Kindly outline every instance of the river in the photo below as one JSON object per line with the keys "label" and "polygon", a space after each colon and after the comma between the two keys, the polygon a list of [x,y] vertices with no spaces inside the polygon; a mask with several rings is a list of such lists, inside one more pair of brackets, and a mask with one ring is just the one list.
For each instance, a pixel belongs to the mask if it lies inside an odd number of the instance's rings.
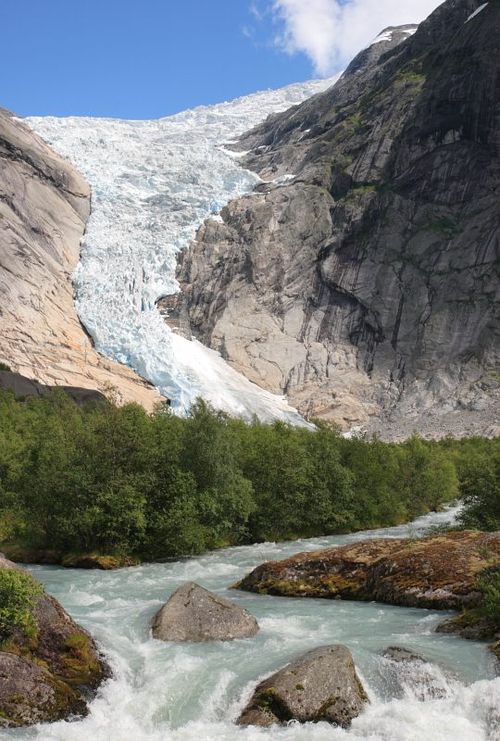
{"label": "river", "polygon": [[[41,739],[51,741],[333,741],[337,739],[373,741],[496,741],[500,736],[500,725],[495,731],[495,714],[500,717],[500,678],[494,679],[494,662],[485,644],[434,633],[435,626],[447,613],[395,607],[380,604],[271,597],[227,590],[230,586],[262,561],[281,559],[292,554],[375,536],[406,537],[453,518],[456,510],[446,512],[424,516],[411,525],[347,535],[231,548],[189,559],[161,564],[148,564],[113,572],[89,571],[36,566],[31,569],[66,609],[97,638],[113,669],[113,677],[104,684],[86,719],[3,732],[6,739]],[[350,647],[359,672],[370,696],[371,703],[347,732],[325,724],[296,725],[273,729],[239,728],[233,723],[258,681],[309,648],[339,642]],[[262,630],[254,638],[225,643],[197,644],[173,644],[152,640],[149,630],[150,619],[171,593],[186,580],[192,580],[243,605],[258,618]],[[439,690],[439,698],[421,699],[421,685],[414,676],[403,677],[403,693],[396,699],[391,696],[386,663],[379,652],[390,645],[406,646],[431,660],[427,680]]]}

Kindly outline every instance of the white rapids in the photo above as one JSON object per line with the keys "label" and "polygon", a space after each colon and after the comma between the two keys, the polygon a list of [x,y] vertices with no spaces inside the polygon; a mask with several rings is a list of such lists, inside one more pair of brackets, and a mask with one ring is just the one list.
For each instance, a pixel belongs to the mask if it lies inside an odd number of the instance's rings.
{"label": "white rapids", "polygon": [[[174,741],[431,741],[497,741],[500,737],[500,678],[494,679],[493,658],[484,644],[434,632],[435,625],[447,615],[433,611],[392,607],[383,604],[283,598],[228,591],[228,587],[264,560],[284,558],[290,554],[371,537],[413,537],[425,528],[453,517],[454,511],[419,518],[410,528],[404,527],[286,543],[270,543],[228,549],[176,562],[144,565],[115,572],[77,571],[51,567],[31,567],[34,573],[81,624],[97,638],[113,668],[114,677],[106,682],[90,706],[90,715],[82,720],[3,732],[2,738],[12,741]],[[347,731],[322,723],[264,729],[240,728],[233,723],[259,680],[285,665],[289,660],[312,647],[339,642],[349,646],[372,702]],[[224,643],[198,644],[175,644],[152,640],[149,629],[152,616],[175,589],[189,579],[241,603],[257,617],[262,630],[253,638]],[[398,672],[398,691],[393,688],[381,650],[396,645],[424,655],[432,664]]]}
{"label": "white rapids", "polygon": [[262,419],[282,419],[301,424],[301,418],[283,398],[260,389],[230,367],[219,354],[194,341],[190,341],[171,331],[156,308],[156,300],[180,290],[175,277],[177,254],[187,245],[204,219],[219,212],[230,200],[252,190],[260,178],[239,166],[237,157],[222,146],[273,113],[284,110],[333,84],[332,79],[297,84],[275,91],[262,92],[218,105],[197,108],[166,118],[150,121],[132,121],[90,118],[31,117],[24,120],[59,153],[71,160],[92,186],[92,211],[82,246],[81,261],[74,276],[77,308],[81,320],[92,336],[98,351],[133,368],[156,385],[170,399],[175,410],[185,413],[198,395],[234,415],[249,417],[255,414]]}

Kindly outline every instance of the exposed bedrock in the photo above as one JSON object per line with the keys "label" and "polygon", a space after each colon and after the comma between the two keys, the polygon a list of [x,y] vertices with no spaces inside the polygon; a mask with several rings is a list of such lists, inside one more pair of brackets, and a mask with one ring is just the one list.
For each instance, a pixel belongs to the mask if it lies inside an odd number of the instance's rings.
{"label": "exposed bedrock", "polygon": [[500,5],[491,2],[471,20],[466,19],[482,4],[480,0],[447,0],[410,38],[405,29],[388,31],[383,40],[360,54],[333,88],[282,114],[275,115],[242,138],[239,147],[250,152],[242,161],[266,180],[250,195],[234,201],[221,211],[222,220],[208,219],[182,258],[178,275],[183,292],[170,303],[172,320],[221,353],[235,368],[260,385],[286,396],[303,414],[331,419],[345,428],[361,425],[392,438],[404,437],[416,429],[427,435],[498,433],[500,373],[499,251],[500,247]]}
{"label": "exposed bedrock", "polygon": [[69,163],[57,155],[35,134],[7,111],[0,109],[0,362],[5,363],[14,372],[47,385],[104,391],[111,386],[117,389],[119,400],[138,401],[151,410],[160,397],[152,387],[128,368],[108,360],[96,353],[87,334],[79,321],[74,305],[72,274],[79,260],[80,242],[90,210],[90,187]]}

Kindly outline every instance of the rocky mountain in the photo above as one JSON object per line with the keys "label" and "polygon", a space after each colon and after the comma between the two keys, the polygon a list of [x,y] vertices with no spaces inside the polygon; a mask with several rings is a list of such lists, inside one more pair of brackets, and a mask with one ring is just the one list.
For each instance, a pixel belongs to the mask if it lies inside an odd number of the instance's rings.
{"label": "rocky mountain", "polygon": [[305,415],[334,420],[345,429],[360,426],[396,439],[417,429],[427,435],[493,433],[499,418],[500,361],[499,256],[500,230],[500,3],[477,0],[447,0],[418,28],[387,29],[372,46],[357,57],[334,87],[281,114],[272,116],[240,139],[237,148],[247,152],[242,162],[261,176],[263,182],[249,195],[232,201],[222,211],[220,220],[207,220],[182,258],[177,274],[183,291],[170,302],[170,320],[222,354],[231,365],[263,388],[282,394]]}
{"label": "rocky mountain", "polygon": [[47,385],[72,387],[102,391],[113,385],[123,400],[136,401],[151,409],[160,396],[154,389],[128,368],[107,360],[95,352],[91,341],[78,319],[73,300],[72,273],[79,260],[80,243],[90,211],[90,187],[69,163],[57,155],[36,135],[19,120],[4,110],[0,110],[0,360],[14,372]]}

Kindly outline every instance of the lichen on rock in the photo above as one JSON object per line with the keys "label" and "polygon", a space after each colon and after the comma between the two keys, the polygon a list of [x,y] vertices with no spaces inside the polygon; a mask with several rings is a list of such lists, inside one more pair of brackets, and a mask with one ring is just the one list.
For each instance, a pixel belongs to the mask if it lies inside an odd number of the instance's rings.
{"label": "lichen on rock", "polygon": [[245,590],[284,596],[374,600],[396,605],[446,610],[477,606],[481,600],[481,592],[477,585],[478,575],[486,568],[498,564],[500,557],[500,534],[474,531],[457,531],[415,540],[401,539],[377,539],[357,542],[349,545],[296,555],[283,561],[265,563],[258,567],[235,586]]}

